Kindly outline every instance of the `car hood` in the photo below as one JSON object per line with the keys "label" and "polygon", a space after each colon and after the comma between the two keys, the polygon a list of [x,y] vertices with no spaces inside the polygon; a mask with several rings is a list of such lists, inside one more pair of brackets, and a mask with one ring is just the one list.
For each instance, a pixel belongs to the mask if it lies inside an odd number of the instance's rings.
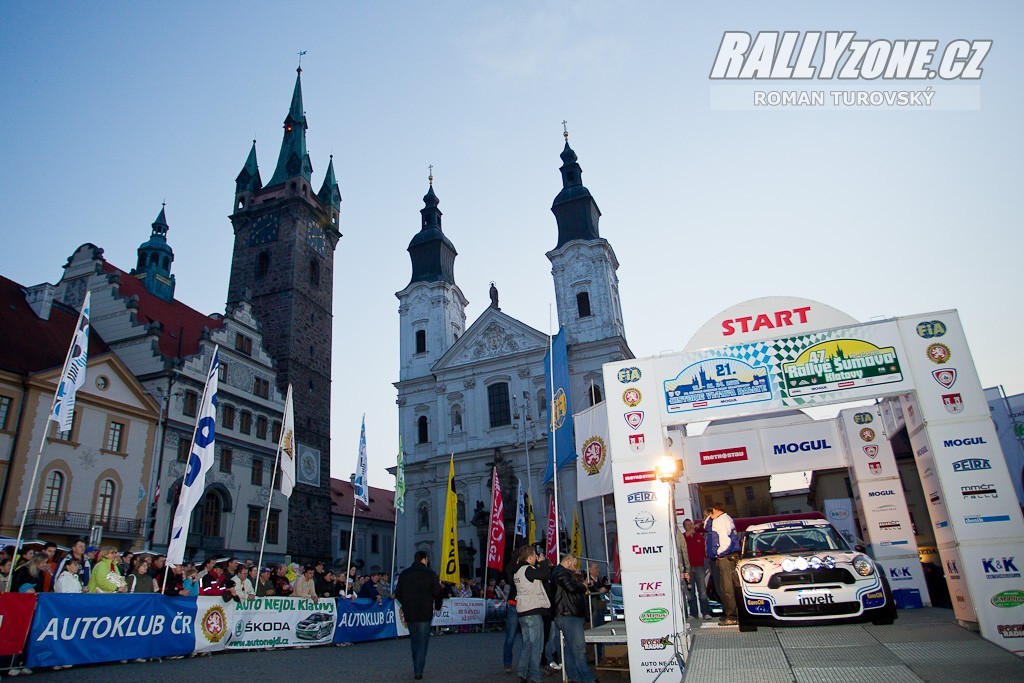
{"label": "car hood", "polygon": [[814,553],[762,555],[762,556],[741,559],[739,564],[753,563],[772,573],[783,571],[804,571],[810,569],[839,567],[850,567],[854,558],[862,553],[850,551],[824,551]]}

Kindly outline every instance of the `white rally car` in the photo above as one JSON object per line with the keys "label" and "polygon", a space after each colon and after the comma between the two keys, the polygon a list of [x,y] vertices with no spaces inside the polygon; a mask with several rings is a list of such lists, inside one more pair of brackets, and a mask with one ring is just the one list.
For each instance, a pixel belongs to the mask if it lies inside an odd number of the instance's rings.
{"label": "white rally car", "polygon": [[867,617],[875,624],[891,624],[896,617],[896,609],[889,586],[880,566],[859,549],[851,550],[844,539],[827,521],[819,519],[768,522],[748,526],[742,534],[741,556],[737,566],[738,577],[736,595],[740,631],[756,631],[758,621],[789,622]]}

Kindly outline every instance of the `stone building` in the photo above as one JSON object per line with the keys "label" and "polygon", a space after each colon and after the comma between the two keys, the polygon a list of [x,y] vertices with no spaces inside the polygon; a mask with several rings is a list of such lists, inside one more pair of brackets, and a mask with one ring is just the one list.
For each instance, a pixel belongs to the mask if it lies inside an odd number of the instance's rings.
{"label": "stone building", "polygon": [[[408,246],[412,268],[411,281],[399,292],[400,364],[398,395],[400,430],[406,450],[406,514],[399,517],[399,568],[418,550],[426,550],[436,562],[444,514],[449,455],[454,453],[461,570],[480,574],[489,505],[492,466],[497,465],[505,503],[506,538],[512,541],[517,481],[532,495],[539,528],[543,529],[549,489],[542,483],[547,454],[548,411],[544,361],[550,338],[501,310],[497,287],[491,286],[489,307],[467,328],[465,309],[469,302],[454,278],[455,246],[442,229],[442,213],[432,183],[424,199],[420,227]],[[582,181],[577,156],[567,142],[561,155],[562,188],[552,206],[557,226],[557,242],[546,255],[551,262],[558,318],[567,335],[573,413],[603,399],[605,391],[601,370],[603,363],[633,357],[626,342],[616,274],[618,263],[611,245],[597,230],[601,211]],[[599,501],[590,501],[581,508],[589,552],[604,557]],[[570,467],[559,473],[559,494],[564,518],[571,524],[576,489],[574,471]]]}
{"label": "stone building", "polygon": [[[351,533],[352,561],[362,575],[374,571],[391,572],[395,521],[394,492],[369,486],[369,506],[354,500],[352,482],[331,478],[332,511],[331,518],[331,536],[332,550],[330,556],[334,566],[344,572],[347,565]],[[353,530],[353,505],[355,501],[354,535]]]}
{"label": "stone building", "polygon": [[[144,534],[145,492],[155,467],[154,452],[158,431],[159,406],[94,328],[90,335],[85,384],[77,391],[73,423],[66,433],[48,419],[53,397],[76,326],[79,310],[54,300],[54,288],[48,284],[28,289],[0,276],[0,328],[7,332],[0,350],[0,465],[3,481],[0,496],[0,534],[15,537],[26,509],[24,538],[36,538],[66,544],[99,532],[103,542],[126,548],[140,545]],[[40,465],[33,486],[32,475],[41,446]]]}

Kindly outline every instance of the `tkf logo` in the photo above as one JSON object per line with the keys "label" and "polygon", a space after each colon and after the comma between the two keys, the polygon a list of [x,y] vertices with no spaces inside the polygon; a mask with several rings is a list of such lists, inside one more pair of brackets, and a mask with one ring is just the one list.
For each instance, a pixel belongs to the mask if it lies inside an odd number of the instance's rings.
{"label": "tkf logo", "polygon": [[942,322],[938,320],[924,321],[916,325],[916,331],[919,336],[926,339],[937,338],[944,336],[947,331],[947,326]]}
{"label": "tkf logo", "polygon": [[1005,579],[1020,578],[1021,575],[1014,562],[1015,558],[1011,557],[991,558],[982,559],[982,565],[987,579]]}
{"label": "tkf logo", "polygon": [[928,359],[937,364],[945,364],[951,359],[951,352],[948,346],[940,343],[933,343],[927,347],[926,352]]}
{"label": "tkf logo", "polygon": [[640,427],[644,420],[644,411],[632,411],[624,414],[624,418],[629,426],[634,430],[636,430]]}
{"label": "tkf logo", "polygon": [[873,421],[873,417],[871,413],[865,412],[861,412],[854,414],[853,419],[856,424],[869,424]]}
{"label": "tkf logo", "polygon": [[657,497],[655,493],[651,491],[641,491],[627,495],[627,503],[639,503],[656,501]]}
{"label": "tkf logo", "polygon": [[868,445],[862,447],[863,451],[868,457],[873,459],[877,456],[879,449],[879,445]]}
{"label": "tkf logo", "polygon": [[953,462],[953,472],[959,472],[991,469],[990,461],[986,459],[974,458],[970,458]]}
{"label": "tkf logo", "polygon": [[644,555],[661,554],[663,551],[664,545],[650,546],[642,546],[633,544],[632,549],[633,553],[637,555]]}
{"label": "tkf logo", "polygon": [[671,642],[667,636],[660,638],[645,638],[641,639],[641,645],[644,650],[664,650]]}
{"label": "tkf logo", "polygon": [[645,598],[660,597],[664,597],[663,583],[660,581],[641,581],[639,584],[638,597]]}
{"label": "tkf logo", "polygon": [[909,567],[905,566],[890,568],[888,570],[890,580],[895,581],[901,581],[912,580],[913,578]]}
{"label": "tkf logo", "polygon": [[997,498],[998,494],[994,484],[983,484],[979,485],[975,485],[961,486],[961,491],[964,498],[978,499],[979,498]]}
{"label": "tkf logo", "polygon": [[964,409],[963,401],[960,393],[951,393],[942,395],[943,405],[946,411],[952,414],[960,414]]}
{"label": "tkf logo", "polygon": [[966,437],[968,438],[952,439],[947,439],[943,441],[943,446],[947,448],[976,445],[987,445],[987,443],[983,437]]}
{"label": "tkf logo", "polygon": [[1024,591],[1020,590],[1008,590],[999,593],[992,597],[990,602],[994,606],[1000,608],[1010,608],[1024,605]]}
{"label": "tkf logo", "polygon": [[622,368],[617,372],[617,377],[620,383],[627,384],[635,382],[641,379],[642,374],[639,368],[635,367],[628,367],[626,368]]}
{"label": "tkf logo", "polygon": [[875,497],[890,496],[895,495],[894,490],[888,489],[889,490],[876,491],[872,491],[868,492],[868,497]]}
{"label": "tkf logo", "polygon": [[641,433],[642,434],[636,434],[628,435],[629,444],[631,449],[635,452],[643,452],[645,445],[645,435]]}
{"label": "tkf logo", "polygon": [[603,466],[606,460],[607,447],[603,439],[599,435],[586,439],[582,452],[581,465],[589,476],[598,474]]}
{"label": "tkf logo", "polygon": [[774,445],[773,450],[775,455],[790,453],[813,451],[831,449],[831,445],[827,441],[827,439],[818,439],[818,440],[798,442]]}
{"label": "tkf logo", "polygon": [[862,441],[869,442],[874,440],[876,435],[874,430],[870,428],[864,428],[860,430],[859,435]]}
{"label": "tkf logo", "polygon": [[664,620],[669,614],[668,610],[663,608],[654,608],[647,610],[640,614],[639,619],[642,623],[656,623]]}
{"label": "tkf logo", "polygon": [[[645,510],[638,513],[634,518],[634,522],[637,528],[645,531],[651,529],[655,523],[655,518],[651,512]],[[633,500],[628,502],[634,502]]]}
{"label": "tkf logo", "polygon": [[957,368],[944,368],[942,369],[935,370],[931,373],[936,382],[946,389],[950,388],[955,384],[957,377]]}
{"label": "tkf logo", "polygon": [[637,388],[630,388],[623,392],[623,400],[626,405],[630,407],[636,407],[642,400],[642,394]]}

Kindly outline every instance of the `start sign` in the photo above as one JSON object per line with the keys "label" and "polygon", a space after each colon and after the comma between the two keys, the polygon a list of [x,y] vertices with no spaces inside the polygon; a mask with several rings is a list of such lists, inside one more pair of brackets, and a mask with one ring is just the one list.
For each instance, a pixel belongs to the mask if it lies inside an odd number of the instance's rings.
{"label": "start sign", "polygon": [[813,329],[817,330],[853,324],[859,322],[847,314],[821,303],[805,299],[792,297],[764,297],[743,302],[718,314],[705,323],[685,346],[685,351],[736,344],[778,337]]}

